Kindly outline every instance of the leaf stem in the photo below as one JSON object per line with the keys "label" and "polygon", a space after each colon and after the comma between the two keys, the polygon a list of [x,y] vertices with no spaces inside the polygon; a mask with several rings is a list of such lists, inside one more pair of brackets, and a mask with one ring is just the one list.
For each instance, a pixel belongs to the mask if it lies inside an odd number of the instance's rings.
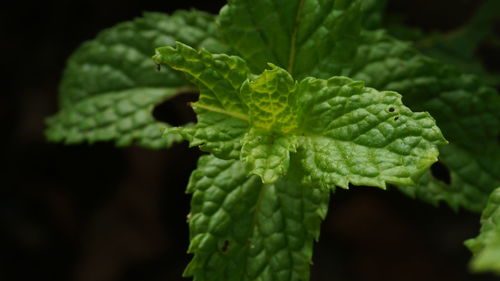
{"label": "leaf stem", "polygon": [[248,116],[246,115],[235,112],[228,111],[226,110],[211,106],[198,103],[191,103],[190,105],[195,108],[197,107],[200,108],[210,111],[226,115],[230,116],[237,119],[243,120],[249,122],[250,120]]}
{"label": "leaf stem", "polygon": [[304,4],[304,0],[300,0],[296,15],[295,20],[293,31],[291,37],[291,43],[290,41],[291,46],[290,51],[288,64],[287,71],[291,74],[293,75],[294,66],[295,62],[296,48],[296,42],[297,30],[300,23],[300,14]]}

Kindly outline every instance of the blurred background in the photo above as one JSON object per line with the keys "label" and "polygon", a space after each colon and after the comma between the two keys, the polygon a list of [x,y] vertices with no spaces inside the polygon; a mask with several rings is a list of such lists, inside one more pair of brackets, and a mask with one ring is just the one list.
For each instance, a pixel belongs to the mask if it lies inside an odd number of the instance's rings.
{"label": "blurred background", "polygon": [[[188,230],[186,222],[190,198],[184,191],[190,172],[194,168],[199,152],[182,143],[169,150],[151,151],[135,147],[119,149],[110,144],[68,146],[46,143],[43,134],[45,118],[57,112],[57,88],[66,59],[83,41],[91,39],[102,29],[141,15],[143,11],[160,11],[169,13],[177,9],[195,8],[216,14],[226,1],[177,1],[131,0],[43,1],[10,1],[10,7],[2,7],[0,21],[3,74],[0,104],[1,145],[0,196],[0,280],[136,281],[183,280],[180,275],[191,257],[186,252],[188,245]],[[339,190],[332,198],[329,214],[322,227],[321,241],[315,248],[312,281],[347,280],[361,281],[370,280],[496,280],[490,275],[469,275],[466,268],[471,254],[462,244],[465,239],[475,236],[479,229],[479,215],[462,211],[454,212],[446,206],[435,207],[409,199],[396,191],[383,191],[372,188],[354,188],[349,191]],[[388,3],[387,23],[395,35],[408,39],[427,40],[452,32],[465,25],[484,1],[472,0],[393,0]],[[492,21],[493,32],[484,39],[474,53],[473,61],[460,60],[466,67],[472,65],[491,76],[492,85],[498,85],[495,74],[500,71],[500,24]],[[194,118],[182,101],[165,105],[181,123]],[[435,169],[443,177],[446,181],[446,170]]]}

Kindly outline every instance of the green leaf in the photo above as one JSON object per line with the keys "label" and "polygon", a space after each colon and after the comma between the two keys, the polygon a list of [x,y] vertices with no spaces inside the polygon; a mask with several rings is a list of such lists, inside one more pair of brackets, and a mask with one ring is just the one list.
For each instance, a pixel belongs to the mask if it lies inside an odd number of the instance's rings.
{"label": "green leaf", "polygon": [[362,15],[358,1],[344,0],[328,0],[324,1],[312,0],[229,0],[227,5],[222,9],[218,18],[220,30],[226,42],[232,46],[249,64],[253,71],[260,72],[264,70],[269,62],[285,69],[295,77],[300,78],[318,73],[335,73],[348,63],[356,48],[358,35],[360,30]]}
{"label": "green leaf", "polygon": [[166,132],[180,133],[194,146],[201,146],[202,150],[208,151],[221,158],[238,158],[241,145],[238,140],[248,129],[248,117],[245,113],[248,109],[239,96],[239,89],[250,73],[246,63],[239,57],[223,55],[213,55],[204,50],[197,51],[181,43],[177,43],[176,48],[168,47],[158,48],[153,59],[158,64],[167,64],[177,70],[184,71],[188,76],[199,88],[200,92],[199,101],[192,104],[198,116],[198,121],[195,126],[184,128],[175,128]]}
{"label": "green leaf", "polygon": [[[364,87],[362,82],[343,77],[334,77],[327,80],[308,77],[297,83],[281,68],[274,66],[257,76],[251,75],[242,59],[220,55],[211,55],[203,50],[198,52],[178,43],[177,48],[167,47],[158,49],[155,57],[156,63],[165,63],[188,74],[201,88],[200,100],[194,105],[200,122],[191,128],[177,128],[172,130],[182,134],[194,145],[204,144],[200,148],[221,157],[242,159],[249,162],[253,173],[260,175],[264,183],[273,183],[286,174],[291,153],[297,153],[306,177],[305,181],[327,187],[341,186],[347,188],[349,182],[359,185],[371,185],[385,188],[385,183],[412,184],[437,158],[437,145],[446,143],[434,121],[427,113],[413,113],[401,103],[400,95],[393,92],[379,92],[371,88]],[[238,79],[233,79],[227,74],[228,68]],[[220,123],[214,123],[217,118],[225,120]],[[238,124],[238,130],[234,129],[233,124]]]}
{"label": "green leaf", "polygon": [[173,44],[177,40],[182,40],[196,46],[221,51],[224,47],[212,36],[215,30],[214,17],[206,13],[195,11],[187,12],[181,11],[169,16],[158,13],[147,13],[142,17],[130,22],[121,23],[100,33],[96,39],[84,43],[69,59],[60,88],[60,112],[47,120],[48,127],[46,134],[49,140],[70,144],[83,142],[112,141],[121,146],[136,143],[145,147],[156,148],[169,147],[171,143],[180,139],[179,135],[172,135],[163,139],[161,129],[170,125],[155,120],[152,115],[154,106],[176,95],[197,90],[177,72],[167,69],[158,72],[150,58],[156,47]]}
{"label": "green leaf", "polygon": [[273,183],[287,174],[289,168],[290,152],[297,152],[298,138],[293,135],[283,135],[277,134],[267,131],[252,128],[244,137],[242,141],[241,159],[249,164],[252,174],[259,175],[264,183]]}
{"label": "green leaf", "polygon": [[139,145],[151,148],[169,147],[172,143],[182,140],[179,135],[171,134],[162,138],[162,129],[168,125],[154,121],[151,113],[155,104],[178,93],[178,89],[158,88],[135,88],[114,92],[108,92],[95,97],[86,98],[69,108],[61,110],[58,114],[48,120],[49,128],[46,133],[50,141],[63,141],[67,144],[73,144],[87,141],[91,143],[98,141],[114,140],[117,146],[127,146],[135,141]]}
{"label": "green leaf", "polygon": [[491,194],[485,209],[484,210],[481,217],[481,229],[480,234],[476,238],[470,239],[465,242],[466,246],[475,254],[471,261],[470,266],[471,270],[477,272],[493,272],[500,276],[500,188],[496,188]]}
{"label": "green leaf", "polygon": [[352,68],[347,73],[354,78],[366,81],[367,85],[381,89],[398,91],[404,95],[405,103],[414,111],[428,111],[435,118],[445,137],[450,141],[450,145],[440,147],[440,162],[449,168],[451,183],[447,184],[430,174],[422,177],[420,184],[414,187],[401,186],[402,192],[434,204],[444,199],[452,208],[464,207],[474,211],[481,211],[491,191],[500,184],[500,151],[497,138],[500,133],[500,97],[495,90],[482,84],[480,79],[472,75],[462,73],[453,68],[442,64],[413,50],[408,43],[399,41],[388,36],[382,31],[364,33],[365,44],[360,47]]}
{"label": "green leaf", "polygon": [[250,117],[250,122],[256,127],[266,130],[287,133],[297,129],[298,125],[297,114],[297,96],[292,94],[295,90],[296,84],[291,75],[284,70],[274,65],[270,64],[271,69],[265,71],[254,80],[246,80],[241,87],[240,94],[243,100],[248,106],[248,113]]}
{"label": "green leaf", "polygon": [[188,187],[188,192],[193,194],[189,223],[191,240],[189,251],[195,255],[184,274],[186,276],[193,276],[195,281],[213,280],[224,281],[251,281],[255,280],[268,281],[282,280],[290,281],[309,280],[309,266],[311,262],[313,240],[318,238],[320,222],[326,215],[329,197],[329,192],[315,187],[298,184],[299,178],[295,172],[274,184],[263,185],[257,176],[248,176],[248,170],[243,162],[236,160],[223,160],[210,156],[203,156],[199,159],[198,168],[192,173]]}
{"label": "green leaf", "polygon": [[343,77],[334,77],[328,80],[306,78],[300,83],[298,92],[301,96],[299,104],[303,106],[300,126],[304,133],[301,144],[304,168],[311,179],[328,186],[334,185],[347,188],[349,183],[385,188],[385,183],[402,184],[413,184],[431,164],[437,161],[437,146],[446,143],[434,121],[428,113],[415,113],[402,104],[400,95],[394,92],[380,92],[372,88],[366,88],[363,83]]}

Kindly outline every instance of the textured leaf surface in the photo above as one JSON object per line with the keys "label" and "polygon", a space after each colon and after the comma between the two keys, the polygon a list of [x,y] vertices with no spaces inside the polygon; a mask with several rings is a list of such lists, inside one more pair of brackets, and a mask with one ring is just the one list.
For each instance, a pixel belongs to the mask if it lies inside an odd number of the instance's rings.
{"label": "textured leaf surface", "polygon": [[188,192],[193,193],[192,206],[189,222],[191,241],[189,252],[194,253],[194,257],[185,272],[185,276],[193,276],[195,281],[213,280],[224,281],[251,281],[255,280],[268,281],[282,280],[287,281],[309,280],[309,266],[311,262],[313,240],[318,238],[320,222],[326,214],[329,196],[328,191],[308,186],[298,184],[297,173],[291,173],[289,177],[269,185],[264,185],[257,176],[248,176],[248,171],[244,163],[238,160],[223,160],[210,156],[204,156],[199,159],[198,168],[192,173],[188,187]]}
{"label": "textured leaf surface", "polygon": [[171,132],[180,132],[194,146],[200,146],[203,150],[208,151],[221,158],[238,158],[241,145],[239,140],[248,129],[248,117],[246,113],[248,109],[239,96],[239,91],[242,84],[251,73],[243,60],[237,56],[213,55],[205,50],[197,51],[181,43],[177,43],[176,48],[168,47],[158,48],[153,58],[157,64],[166,64],[177,70],[183,71],[200,89],[199,101],[192,105],[197,113],[198,121],[196,125],[191,127],[175,129]]}
{"label": "textured leaf surface", "polygon": [[494,272],[498,275],[500,275],[500,188],[496,188],[491,194],[485,209],[482,214],[481,221],[481,228],[480,235],[476,238],[467,240],[465,244],[474,253],[474,257],[472,258],[470,266],[473,271],[480,272]]}
{"label": "textured leaf surface", "polygon": [[294,135],[281,135],[266,131],[255,129],[251,129],[242,140],[243,145],[241,152],[241,159],[249,164],[252,173],[260,176],[264,183],[271,183],[275,182],[280,178],[286,175],[288,171],[290,158],[290,152],[296,152],[299,139]]}
{"label": "textured leaf surface", "polygon": [[404,184],[413,184],[431,164],[437,160],[438,151],[436,145],[446,143],[431,117],[426,113],[414,113],[402,104],[400,95],[394,92],[379,92],[374,89],[364,87],[363,83],[343,77],[335,77],[328,80],[306,78],[299,84],[300,103],[303,107],[300,127],[305,134],[301,144],[304,166],[310,178],[328,186],[334,185],[347,188],[348,184],[377,186],[385,189],[385,183]]}
{"label": "textured leaf surface", "polygon": [[128,145],[134,142],[140,145],[153,148],[167,147],[180,136],[172,135],[167,138],[162,138],[160,129],[169,125],[155,121],[151,113],[155,105],[179,93],[192,90],[189,83],[178,73],[167,68],[159,72],[150,58],[157,46],[172,45],[177,39],[213,50],[221,50],[222,45],[213,38],[215,28],[213,16],[197,11],[186,12],[182,11],[169,16],[157,13],[148,13],[134,21],[123,23],[102,32],[95,39],[83,44],[69,59],[60,88],[60,112],[47,121],[49,127],[46,132],[48,138],[52,141],[70,143],[105,141],[114,140],[117,145]]}
{"label": "textured leaf surface", "polygon": [[[296,82],[282,69],[273,65],[258,76],[251,75],[241,59],[222,55],[211,55],[204,51],[197,51],[178,43],[177,48],[167,47],[158,49],[155,59],[158,63],[165,63],[185,72],[201,87],[201,96],[199,101],[193,105],[197,111],[200,121],[195,127],[176,129],[195,145],[203,144],[202,149],[220,156],[239,158],[249,162],[253,173],[260,175],[264,183],[273,183],[286,173],[291,153],[297,153],[308,182],[327,187],[341,186],[347,188],[349,182],[359,185],[371,185],[385,188],[385,183],[412,184],[437,158],[437,145],[446,143],[433,120],[427,113],[413,113],[401,103],[400,95],[394,92],[379,92],[347,77],[335,77],[328,80],[309,78]],[[225,122],[238,122],[238,131],[223,122],[206,125],[207,116],[225,116]],[[222,75],[229,67],[238,78],[231,80],[229,75]],[[232,153],[220,154],[230,147]]]}
{"label": "textured leaf surface", "polygon": [[361,10],[357,1],[345,0],[328,0],[324,1],[312,0],[230,0],[222,10],[218,19],[221,32],[226,40],[250,65],[253,71],[262,72],[269,62],[286,69],[296,78],[313,75],[319,70],[323,73],[335,73],[350,60],[355,51],[361,23]]}
{"label": "textured leaf surface", "polygon": [[463,207],[476,211],[481,211],[485,204],[489,194],[496,186],[500,185],[500,151],[497,138],[500,133],[500,97],[494,89],[484,86],[478,78],[472,75],[463,74],[450,67],[446,66],[411,49],[408,43],[396,40],[381,32],[368,32],[363,35],[366,43],[360,47],[352,68],[347,73],[354,78],[366,81],[367,85],[381,89],[398,91],[404,95],[405,103],[414,111],[428,111],[435,118],[445,137],[450,141],[450,145],[440,147],[440,160],[450,171],[451,184],[448,184],[436,178],[430,173],[423,177],[418,187],[401,187],[403,192],[431,203],[437,204],[440,200],[444,200],[453,208]]}
{"label": "textured leaf surface", "polygon": [[265,130],[276,131],[286,133],[296,130],[298,126],[297,113],[297,95],[294,95],[296,84],[290,74],[284,70],[274,65],[270,64],[271,69],[265,71],[254,80],[248,80],[242,85],[240,93],[243,100],[248,106],[248,114],[250,117],[250,121],[254,126]]}

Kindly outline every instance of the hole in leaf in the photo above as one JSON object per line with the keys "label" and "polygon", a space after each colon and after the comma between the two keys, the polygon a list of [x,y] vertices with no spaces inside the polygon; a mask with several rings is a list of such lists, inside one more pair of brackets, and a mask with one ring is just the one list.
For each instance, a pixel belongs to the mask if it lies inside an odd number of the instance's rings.
{"label": "hole in leaf", "polygon": [[154,118],[158,121],[164,122],[169,124],[173,126],[180,126],[192,122],[196,122],[196,115],[188,103],[196,101],[198,97],[198,93],[194,92],[187,93],[183,93],[176,96],[161,103],[156,105],[152,113]]}
{"label": "hole in leaf", "polygon": [[398,121],[399,117],[400,116],[395,116],[393,120],[396,121]]}
{"label": "hole in leaf", "polygon": [[393,107],[389,107],[388,110],[390,112],[394,112],[395,110],[395,108]]}
{"label": "hole in leaf", "polygon": [[221,250],[224,254],[225,253],[228,251],[229,247],[229,242],[228,240],[224,240],[223,244],[221,248]]}
{"label": "hole in leaf", "polygon": [[451,175],[449,169],[441,162],[439,161],[432,164],[431,168],[431,172],[434,177],[448,185],[451,184]]}

